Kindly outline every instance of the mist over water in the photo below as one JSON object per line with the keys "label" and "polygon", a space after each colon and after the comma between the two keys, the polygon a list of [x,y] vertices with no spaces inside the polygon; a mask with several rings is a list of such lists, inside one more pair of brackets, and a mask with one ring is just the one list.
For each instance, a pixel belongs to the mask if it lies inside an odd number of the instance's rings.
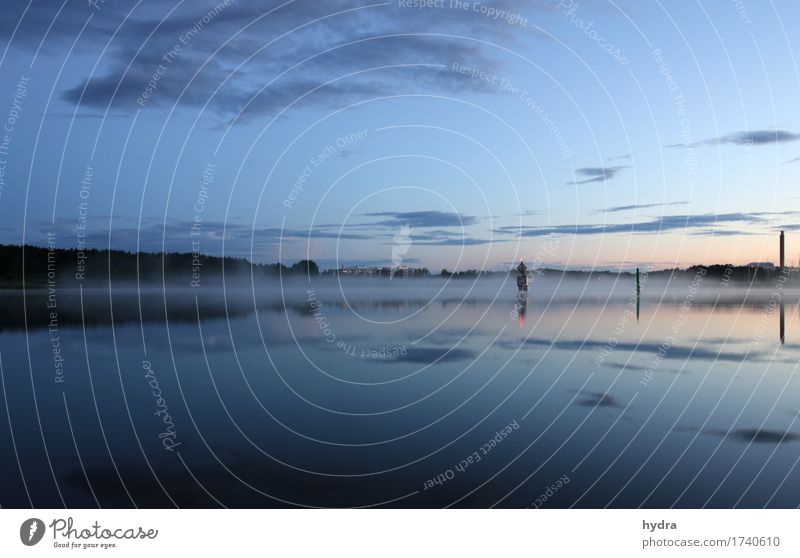
{"label": "mist over water", "polygon": [[[797,398],[798,326],[797,289],[720,284],[719,278],[643,279],[637,313],[635,278],[626,274],[586,280],[554,276],[536,277],[525,300],[518,297],[513,276],[472,279],[364,279],[320,277],[260,282],[234,281],[207,288],[160,287],[60,290],[52,309],[46,291],[26,291],[9,291],[0,292],[6,311],[0,318],[4,410],[14,420],[0,433],[2,474],[9,482],[2,506],[76,507],[113,506],[471,506],[530,507],[558,479],[568,478],[546,507],[794,506],[800,456],[800,402]],[[780,304],[784,305],[784,342],[780,335]]]}

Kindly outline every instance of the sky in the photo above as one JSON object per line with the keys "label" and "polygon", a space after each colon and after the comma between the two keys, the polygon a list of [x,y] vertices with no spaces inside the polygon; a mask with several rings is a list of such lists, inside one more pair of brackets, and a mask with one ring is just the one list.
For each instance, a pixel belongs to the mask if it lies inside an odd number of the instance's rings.
{"label": "sky", "polygon": [[777,260],[778,230],[786,230],[787,263],[795,265],[800,257],[800,72],[798,64],[800,9],[797,2],[564,0],[460,2],[455,0],[374,2],[313,0],[248,2],[242,0],[105,2],[15,1],[0,16],[0,243],[54,244],[58,247],[190,252],[247,257],[262,263],[313,258],[324,268],[357,265],[403,265],[441,269],[504,269],[520,258],[543,267],[626,269]]}

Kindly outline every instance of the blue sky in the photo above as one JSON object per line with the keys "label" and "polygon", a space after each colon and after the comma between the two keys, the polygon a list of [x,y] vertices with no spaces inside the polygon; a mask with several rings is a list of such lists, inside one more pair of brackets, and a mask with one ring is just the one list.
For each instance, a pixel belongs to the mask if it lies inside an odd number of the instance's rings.
{"label": "blue sky", "polygon": [[799,17],[797,2],[514,1],[457,3],[446,0],[420,7],[418,2],[237,2],[34,2],[6,7],[0,21],[0,117],[6,126],[6,152],[0,150],[0,242],[44,244],[47,233],[55,233],[58,247],[76,247],[85,222],[86,246],[149,250],[191,251],[251,257],[257,261],[316,259],[324,266],[391,263],[399,234],[406,240],[402,263],[438,268],[502,268],[520,257],[553,266],[618,268],[775,260],[777,229],[786,228],[789,263],[800,255],[800,204],[796,187],[800,173],[799,71],[796,58]]}

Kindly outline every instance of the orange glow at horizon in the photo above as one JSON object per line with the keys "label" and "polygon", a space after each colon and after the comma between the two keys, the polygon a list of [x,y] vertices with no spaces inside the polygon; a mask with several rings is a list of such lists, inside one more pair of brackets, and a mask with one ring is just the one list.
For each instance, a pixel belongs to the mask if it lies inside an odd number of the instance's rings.
{"label": "orange glow at horizon", "polygon": [[[689,233],[640,234],[628,235],[565,235],[560,238],[558,249],[553,256],[540,258],[542,267],[553,265],[571,267],[629,268],[639,266],[649,266],[654,269],[720,264],[744,265],[754,262],[772,262],[777,266],[779,262],[779,230],[773,233],[752,235],[693,235]],[[785,232],[785,264],[790,267],[797,266],[800,260],[800,233]],[[533,261],[541,251],[541,246],[546,240],[535,238],[521,240],[515,260],[521,256],[526,261]],[[492,254],[496,259],[499,251],[495,248]]]}

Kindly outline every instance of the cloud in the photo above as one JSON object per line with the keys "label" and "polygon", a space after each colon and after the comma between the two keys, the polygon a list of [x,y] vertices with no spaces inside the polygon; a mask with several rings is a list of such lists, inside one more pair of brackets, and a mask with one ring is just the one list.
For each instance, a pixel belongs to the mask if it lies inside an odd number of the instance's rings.
{"label": "cloud", "polygon": [[426,232],[415,231],[412,236],[414,244],[418,246],[474,246],[512,241],[511,239],[503,238],[499,239],[493,238],[489,239],[472,237],[463,232],[456,232],[440,229],[437,229]]}
{"label": "cloud", "polygon": [[601,211],[607,213],[612,213],[633,210],[660,207],[683,205],[687,205],[688,201],[676,201],[676,202],[641,204],[637,204],[618,206],[607,208]]}
{"label": "cloud", "polygon": [[[8,5],[0,26],[0,36],[11,41],[11,48],[34,53],[46,35],[42,52],[60,53],[70,47],[77,31],[86,25],[75,52],[95,57],[102,48],[105,55],[93,76],[79,75],[59,96],[66,101],[96,110],[117,109],[126,113],[142,108],[137,102],[160,65],[165,67],[144,110],[172,107],[176,103],[194,107],[204,106],[222,122],[243,122],[265,114],[272,116],[300,98],[296,106],[331,107],[387,95],[423,92],[445,94],[496,92],[496,86],[450,69],[455,61],[497,75],[503,55],[483,43],[455,37],[479,37],[486,42],[501,42],[512,46],[524,40],[549,40],[545,34],[530,30],[523,35],[515,28],[469,10],[443,8],[422,10],[403,7],[396,2],[320,0],[296,2],[269,0],[257,3],[235,2],[219,10],[220,0],[198,0],[177,5],[146,0],[132,8],[122,3],[105,2],[100,10],[87,9],[86,3],[68,2],[62,6],[46,2]],[[498,0],[491,6],[530,18],[553,7],[549,1]],[[164,56],[178,44],[182,49],[166,63]],[[188,41],[181,41],[192,31]]]}
{"label": "cloud", "polygon": [[436,240],[415,242],[417,245],[428,246],[474,246],[490,244],[508,241],[504,239],[499,240],[495,239],[490,239],[478,238],[464,237],[459,239],[455,239],[445,238]]}
{"label": "cloud", "polygon": [[[222,255],[223,245],[226,256],[251,257],[251,245],[255,261],[273,262],[277,256],[279,245],[304,244],[312,240],[343,240],[377,242],[384,241],[391,245],[394,232],[400,225],[408,223],[413,228],[424,229],[411,234],[415,246],[474,246],[512,240],[507,238],[495,239],[474,238],[462,232],[455,232],[444,229],[429,229],[434,226],[449,227],[459,222],[459,214],[434,211],[414,212],[383,212],[374,215],[393,217],[385,220],[342,225],[335,223],[318,224],[311,227],[274,227],[236,221],[203,221],[199,236],[192,236],[192,220],[174,220],[164,224],[160,219],[145,219],[139,224],[135,218],[113,218],[111,234],[109,234],[109,216],[93,218],[86,235],[86,247],[100,249],[107,248],[111,237],[111,245],[116,249],[132,251],[139,249],[143,251],[189,252],[193,250],[192,241],[199,241],[202,253],[210,255]],[[53,224],[49,220],[33,223],[36,228],[28,231],[27,240],[35,244],[46,245],[46,234],[51,231],[65,237],[74,233],[74,220],[58,219]],[[475,217],[460,215],[464,221],[471,224],[478,221]],[[9,238],[11,232],[20,232],[10,227],[4,237]],[[409,263],[416,260],[405,258]],[[18,241],[12,237],[7,241]]]}
{"label": "cloud", "polygon": [[758,130],[760,131],[738,132],[719,137],[716,142],[722,144],[751,145],[761,145],[773,143],[788,142],[800,140],[800,134],[795,133],[782,130]]}
{"label": "cloud", "polygon": [[667,148],[694,147],[708,145],[765,145],[769,144],[791,142],[800,140],[800,134],[783,130],[756,130],[750,131],[733,132],[716,138],[711,138],[690,144],[674,144],[666,146]]}
{"label": "cloud", "polygon": [[387,220],[371,223],[370,226],[380,226],[392,228],[407,225],[416,228],[439,227],[461,227],[475,224],[478,220],[476,217],[452,212],[446,212],[431,210],[429,211],[387,212],[378,212],[366,213],[365,215],[371,217],[390,217]]}
{"label": "cloud", "polygon": [[616,166],[612,167],[585,167],[576,169],[575,172],[579,174],[590,178],[568,182],[566,184],[582,184],[594,182],[603,182],[612,179],[621,171],[630,167],[624,166]]}
{"label": "cloud", "polygon": [[[494,231],[499,234],[512,234],[524,237],[534,237],[555,234],[587,235],[624,233],[629,234],[641,234],[658,233],[702,227],[711,227],[723,223],[764,223],[767,217],[794,214],[794,212],[760,212],[746,213],[734,212],[736,213],[681,215],[662,216],[651,220],[631,223],[583,224],[540,226],[504,226]],[[726,234],[715,229],[709,229],[707,233]]]}
{"label": "cloud", "polygon": [[[156,220],[145,220],[139,225],[135,219],[115,219],[110,234],[107,222],[98,222],[88,227],[86,242],[87,248],[107,249],[111,237],[111,245],[116,249],[134,251],[138,248],[143,251],[192,252],[192,240],[198,241],[203,254],[221,255],[224,240],[225,256],[250,256],[251,242],[257,259],[262,250],[276,248],[282,242],[304,242],[315,239],[375,240],[376,234],[356,232],[340,228],[334,229],[326,227],[294,228],[266,227],[238,222],[203,221],[199,236],[192,236],[192,221],[175,220],[165,224]],[[37,224],[43,243],[47,232],[53,232],[66,236],[74,233],[74,221],[63,219],[52,223],[48,220]],[[30,241],[36,243],[36,237],[29,232]]]}
{"label": "cloud", "polygon": [[726,230],[710,228],[708,229],[703,229],[690,232],[691,236],[715,236],[719,237],[740,236],[748,236],[762,234],[750,231],[732,230]]}
{"label": "cloud", "polygon": [[785,162],[784,164],[788,164],[800,161],[800,156],[796,157],[795,157]]}
{"label": "cloud", "polygon": [[[710,227],[724,223],[747,223],[766,224],[769,217],[796,215],[798,212],[676,215],[635,223],[540,226],[504,226],[492,231],[495,237],[470,234],[460,227],[480,223],[479,217],[464,214],[431,210],[432,211],[378,212],[363,214],[370,219],[359,223],[323,223],[308,227],[277,227],[232,220],[226,222],[209,220],[203,222],[200,240],[202,253],[221,256],[224,242],[225,255],[250,257],[252,251],[255,261],[275,261],[280,244],[305,244],[312,240],[341,240],[391,243],[395,231],[404,224],[414,228],[412,238],[415,246],[477,246],[514,241],[518,237],[539,237],[557,234],[585,235],[600,234],[652,234],[674,230],[701,229],[690,234],[728,235],[756,233],[722,230]],[[142,219],[114,216],[110,235],[108,215],[93,218],[87,232],[86,244],[90,248],[106,248],[110,242],[115,249],[128,250],[187,252],[192,251],[192,221],[176,219],[165,224],[160,218]],[[53,223],[49,219],[30,223],[26,236],[27,241],[41,245],[46,243],[46,233],[54,232],[64,237],[74,234],[74,220],[58,219]],[[21,242],[20,230],[13,227],[0,227],[6,242]],[[788,231],[800,226],[789,224],[780,228]]]}

